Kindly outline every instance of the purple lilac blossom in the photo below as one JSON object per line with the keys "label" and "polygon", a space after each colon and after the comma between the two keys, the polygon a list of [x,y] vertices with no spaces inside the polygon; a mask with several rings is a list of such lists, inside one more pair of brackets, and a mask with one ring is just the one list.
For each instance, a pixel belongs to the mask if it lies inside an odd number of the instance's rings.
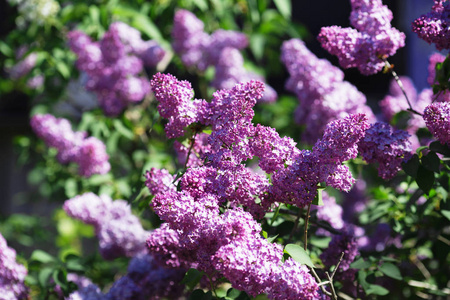
{"label": "purple lilac blossom", "polygon": [[405,34],[392,27],[391,23],[393,16],[391,11],[379,0],[367,1],[369,0],[351,0],[352,10],[350,17],[350,21],[354,28],[342,28],[338,26],[323,27],[318,37],[318,39],[324,49],[338,57],[340,65],[345,69],[355,67],[364,75],[369,75],[377,73],[382,70],[385,64],[383,60],[384,59],[395,54],[397,50],[405,45]]}
{"label": "purple lilac blossom", "polygon": [[186,10],[181,9],[175,13],[173,30],[172,28],[173,47],[176,53],[181,56],[182,62],[188,67],[196,67],[203,72],[208,66],[217,64],[222,50],[226,47],[230,47],[238,49],[242,49],[248,46],[248,40],[245,34],[234,31],[220,29],[209,35],[204,32],[204,25],[202,21],[197,18],[194,14]]}
{"label": "purple lilac blossom", "polygon": [[366,207],[367,203],[369,199],[366,194],[367,185],[363,178],[358,178],[355,183],[352,189],[347,193],[343,194],[343,202],[342,206],[343,208],[343,212],[342,217],[345,222],[350,223],[355,223],[358,219],[358,214],[362,212]]}
{"label": "purple lilac blossom", "polygon": [[[342,206],[336,203],[336,198],[329,195],[324,190],[322,193],[323,205],[317,207],[316,211],[317,211],[316,215],[318,220],[325,221],[330,224],[332,228],[337,229],[342,229],[344,226],[343,214],[343,210]],[[330,234],[326,231],[319,230],[321,234],[327,235]]]}
{"label": "purple lilac blossom", "polygon": [[97,285],[93,284],[92,284],[82,288],[70,294],[66,299],[69,300],[104,300],[105,298],[100,289]]}
{"label": "purple lilac blossom", "polygon": [[317,192],[318,186],[321,182],[325,182],[329,185],[342,191],[349,191],[354,180],[347,166],[341,164],[346,160],[356,157],[357,153],[356,143],[363,137],[365,132],[369,126],[366,115],[361,114],[351,115],[343,119],[334,121],[328,124],[322,139],[317,142],[312,151],[306,150],[302,150],[293,158],[294,163],[285,167],[272,175],[272,184],[267,195],[267,201],[293,204],[299,207],[307,205],[313,200]]}
{"label": "purple lilac blossom", "polygon": [[208,106],[208,114],[204,116],[204,125],[211,125],[212,131],[209,141],[212,152],[208,155],[208,159],[212,161],[216,166],[220,164],[231,166],[235,166],[252,157],[248,137],[252,136],[254,132],[254,127],[251,121],[254,115],[253,108],[258,100],[262,97],[264,89],[263,83],[258,81],[248,81],[250,82],[237,84],[230,90],[220,90],[215,92],[211,101]]}
{"label": "purple lilac blossom", "polygon": [[109,300],[135,300],[178,299],[184,291],[184,285],[178,283],[183,279],[186,270],[180,269],[171,269],[165,268],[157,264],[152,256],[147,254],[142,254],[135,257],[130,261],[127,274],[116,281],[105,296],[104,299]]}
{"label": "purple lilac blossom", "polygon": [[[203,133],[198,134],[190,140],[190,144],[187,146],[177,141],[174,142],[174,148],[177,154],[178,162],[182,165],[186,165],[186,167],[198,167],[204,165],[204,159],[209,152],[211,151],[211,147],[208,143],[209,134]],[[190,150],[189,158],[186,164],[186,161],[189,152]]]}
{"label": "purple lilac blossom", "polygon": [[27,274],[27,269],[22,265],[16,262],[16,251],[8,246],[6,241],[0,233],[0,296],[3,299],[12,300],[27,299],[29,291],[27,287],[24,282]]}
{"label": "purple lilac blossom", "polygon": [[63,164],[71,162],[76,162],[79,166],[79,174],[84,177],[88,178],[94,174],[105,174],[110,171],[109,157],[106,151],[106,147],[101,141],[94,137],[86,137],[86,132],[76,132],[72,131],[71,125],[68,120],[61,118],[56,118],[49,114],[38,114],[33,116],[30,123],[32,128],[39,137],[49,146],[58,149],[57,159]]}
{"label": "purple lilac blossom", "polygon": [[132,214],[131,209],[127,202],[123,200],[117,200],[113,201],[107,195],[98,196],[92,193],[86,193],[67,200],[66,200],[63,206],[64,211],[72,218],[78,219],[87,224],[93,225],[95,229],[96,234],[99,239],[100,253],[106,259],[113,259],[122,256],[131,257],[145,251],[145,240],[148,232],[143,229],[138,218]]}
{"label": "purple lilac blossom", "polygon": [[92,41],[89,36],[80,31],[71,31],[68,35],[69,45],[71,49],[78,57],[76,64],[78,69],[85,72],[89,76],[85,87],[96,94],[99,104],[107,115],[114,116],[119,114],[125,109],[128,104],[142,101],[150,91],[150,86],[148,80],[143,76],[139,76],[143,69],[144,65],[154,67],[165,55],[165,51],[152,41],[142,41],[139,31],[123,23],[117,22],[112,24],[99,42]]}
{"label": "purple lilac blossom", "polygon": [[446,144],[450,145],[450,103],[446,102],[438,102],[430,105],[426,107],[423,118],[424,118],[426,125],[429,130],[442,144]]}
{"label": "purple lilac blossom", "polygon": [[358,144],[359,151],[364,160],[369,163],[378,163],[378,175],[382,178],[386,180],[393,178],[401,168],[401,163],[410,159],[412,155],[411,143],[408,139],[410,135],[406,132],[402,130],[397,130],[388,124],[383,122],[377,122],[368,129],[364,138],[362,138]]}
{"label": "purple lilac blossom", "polygon": [[339,68],[335,67],[327,60],[318,58],[308,50],[302,41],[297,39],[293,39],[283,43],[281,60],[285,65],[290,75],[289,79],[286,83],[286,88],[290,91],[296,94],[300,104],[295,113],[296,122],[307,126],[302,137],[308,143],[312,144],[321,137],[327,123],[333,120],[339,119],[351,114],[360,113],[364,113],[368,116],[369,120],[376,120],[370,108],[366,104],[366,100],[365,96],[349,83],[343,80],[344,74]]}
{"label": "purple lilac blossom", "polygon": [[[220,55],[215,66],[215,76],[213,82],[210,84],[217,89],[231,89],[235,84],[255,79],[263,82],[264,78],[254,73],[247,71],[244,67],[244,61],[243,57],[238,49],[231,47],[225,47],[220,53]],[[263,95],[259,101],[262,102],[274,102],[277,98],[277,93],[273,88],[266,84],[265,85],[265,90]]]}
{"label": "purple lilac blossom", "polygon": [[320,256],[321,259],[325,266],[330,267],[337,264],[341,256],[341,253],[344,252],[343,258],[339,266],[339,272],[344,272],[350,269],[350,264],[354,261],[355,257],[359,254],[357,241],[351,231],[344,230],[340,235],[334,235],[329,245]]}
{"label": "purple lilac blossom", "polygon": [[434,53],[429,57],[428,74],[427,81],[430,86],[431,86],[437,83],[435,80],[436,72],[436,67],[437,63],[442,63],[445,59],[446,57],[443,55],[439,53]]}
{"label": "purple lilac blossom", "polygon": [[37,60],[38,56],[36,52],[32,52],[29,54],[19,62],[10,69],[8,71],[10,78],[16,80],[23,77],[28,74],[29,74],[31,70],[35,67]]}
{"label": "purple lilac blossom", "polygon": [[171,191],[176,191],[176,186],[174,182],[175,176],[170,174],[168,170],[164,169],[159,169],[153,168],[149,171],[147,171],[145,175],[146,179],[145,183],[151,194],[154,195]]}
{"label": "purple lilac blossom", "polygon": [[398,248],[402,248],[401,236],[398,234],[393,235],[393,231],[389,225],[385,223],[378,223],[373,233],[369,236],[368,240],[364,245],[360,245],[360,249],[363,251],[375,251],[379,252],[383,251],[387,247],[392,246],[392,245]]}
{"label": "purple lilac blossom", "polygon": [[190,83],[186,81],[180,81],[172,75],[159,73],[155,75],[151,81],[151,87],[156,99],[159,101],[158,108],[161,117],[168,119],[168,123],[165,127],[166,134],[168,138],[174,138],[183,136],[185,130],[184,128],[199,120],[199,116],[202,111],[202,108],[206,106],[206,101],[202,100],[192,100],[194,93]]}
{"label": "purple lilac blossom", "polygon": [[435,0],[430,12],[427,13],[421,16],[412,22],[412,31],[416,33],[419,37],[424,40],[430,44],[434,43],[437,50],[450,49],[450,33],[448,29],[450,23],[449,17],[450,7],[449,3],[444,4],[445,0]]}
{"label": "purple lilac blossom", "polygon": [[261,226],[248,213],[238,208],[226,210],[224,214],[219,214],[218,203],[217,199],[210,194],[196,200],[185,192],[172,193],[160,194],[155,197],[151,205],[160,218],[168,222],[170,227],[179,234],[179,241],[181,248],[189,249],[196,257],[194,262],[198,264],[197,269],[210,273],[216,270],[222,274],[236,287],[254,296],[263,293],[267,293],[271,299],[312,299],[317,296],[318,285],[305,267],[293,262],[287,262],[281,266],[282,251],[281,246],[269,243],[260,236]]}

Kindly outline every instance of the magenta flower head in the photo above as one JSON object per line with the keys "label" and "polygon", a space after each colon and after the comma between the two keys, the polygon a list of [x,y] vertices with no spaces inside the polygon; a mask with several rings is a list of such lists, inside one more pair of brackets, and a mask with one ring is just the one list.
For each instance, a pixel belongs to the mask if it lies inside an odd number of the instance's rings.
{"label": "magenta flower head", "polygon": [[450,103],[446,102],[437,102],[439,103],[434,103],[426,107],[423,118],[424,118],[427,127],[430,131],[442,144],[446,144],[450,145]]}
{"label": "magenta flower head", "polygon": [[371,120],[375,119],[370,107],[366,105],[366,97],[351,84],[343,80],[344,74],[340,69],[334,66],[328,61],[324,59],[320,59],[310,52],[302,41],[297,39],[292,39],[283,43],[282,50],[282,60],[291,76],[286,83],[286,88],[297,95],[300,104],[295,113],[295,118],[298,123],[307,125],[302,137],[307,143],[314,144],[321,137],[327,124],[334,120],[344,118],[350,114],[363,113]]}
{"label": "magenta flower head", "polygon": [[151,87],[156,99],[159,101],[158,110],[161,116],[162,117],[168,119],[168,123],[165,128],[166,134],[168,138],[174,138],[182,136],[186,127],[195,122],[199,121],[200,113],[206,102],[202,100],[191,100],[195,94],[190,83],[186,81],[179,81],[174,75],[157,73],[151,81]]}
{"label": "magenta flower head", "polygon": [[408,139],[410,135],[406,132],[402,130],[397,130],[388,124],[383,122],[377,122],[368,129],[364,138],[362,138],[358,144],[359,151],[364,160],[369,163],[379,163],[378,172],[380,177],[386,180],[393,178],[401,168],[401,163],[410,159],[412,155],[411,143]]}
{"label": "magenta flower head", "polygon": [[32,128],[41,139],[49,146],[57,149],[58,153],[57,157],[60,163],[65,164],[73,161],[79,165],[79,174],[84,177],[88,178],[94,174],[106,174],[110,169],[109,157],[106,151],[106,147],[101,141],[94,137],[85,138],[86,132],[76,132],[72,131],[71,125],[68,120],[61,118],[56,118],[49,114],[38,114],[33,116],[30,123]]}
{"label": "magenta flower head", "polygon": [[16,251],[8,246],[6,241],[0,233],[0,293],[1,291],[0,297],[3,299],[28,299],[28,295],[29,291],[27,287],[24,282],[27,274],[27,269],[22,265],[16,262]]}
{"label": "magenta flower head", "polygon": [[434,43],[437,50],[450,49],[450,33],[449,29],[450,23],[450,7],[449,3],[444,4],[445,0],[434,0],[435,3],[432,8],[430,12],[421,16],[412,22],[412,28],[413,32],[417,33],[420,38],[424,40],[430,44]]}
{"label": "magenta flower head", "polygon": [[130,206],[123,200],[118,200],[112,201],[112,199],[106,195],[98,196],[92,193],[86,193],[67,200],[66,200],[63,206],[64,211],[71,217],[78,219],[87,224],[94,226],[96,234],[99,239],[100,253],[106,259],[112,259],[123,256],[131,257],[146,251],[145,242],[148,232],[143,229],[138,218],[132,214]]}
{"label": "magenta flower head", "polygon": [[352,9],[350,21],[354,28],[342,28],[338,26],[323,27],[318,37],[318,39],[324,49],[338,57],[340,65],[344,68],[350,68],[355,67],[364,75],[370,75],[379,72],[385,65],[383,59],[395,54],[397,50],[405,45],[405,35],[401,32],[391,26],[392,12],[383,4],[381,0],[351,0]]}

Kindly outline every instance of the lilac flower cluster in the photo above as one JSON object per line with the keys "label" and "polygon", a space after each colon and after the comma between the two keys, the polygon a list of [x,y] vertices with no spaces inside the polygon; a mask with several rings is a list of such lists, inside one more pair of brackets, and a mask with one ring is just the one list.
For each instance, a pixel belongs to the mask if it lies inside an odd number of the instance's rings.
{"label": "lilac flower cluster", "polygon": [[390,25],[393,17],[392,13],[387,6],[383,5],[381,0],[351,0],[352,11],[350,18],[350,23],[355,28],[342,28],[338,26],[323,27],[318,37],[318,39],[324,49],[338,57],[340,65],[345,69],[355,67],[364,75],[370,75],[381,71],[385,64],[383,59],[395,54],[397,50],[405,45],[405,35]]}
{"label": "lilac flower cluster", "polygon": [[[306,268],[291,260],[281,264],[282,252],[281,246],[270,243],[260,236],[261,227],[250,214],[239,208],[225,210],[223,214],[219,214],[219,201],[213,194],[203,193],[202,197],[194,197],[188,192],[172,192],[156,195],[151,205],[160,218],[168,223],[168,227],[177,235],[178,249],[187,249],[191,254],[192,264],[200,270],[210,273],[217,271],[228,279],[233,286],[244,291],[253,296],[266,292],[271,299],[314,299],[317,295],[317,284]],[[150,235],[148,242],[151,250],[156,249],[156,239]],[[165,255],[167,256],[176,257],[180,250]],[[159,251],[169,251],[172,249],[162,247]],[[189,257],[183,256],[184,261]]]}
{"label": "lilac flower cluster", "polygon": [[25,278],[27,274],[27,269],[22,265],[16,262],[16,254],[15,250],[7,246],[7,243],[3,236],[0,233],[0,297],[3,299],[9,299],[13,300],[18,299],[27,299],[28,294],[29,292],[28,288],[24,283]]}
{"label": "lilac flower cluster", "polygon": [[90,225],[94,226],[96,234],[99,239],[100,254],[106,259],[113,259],[122,256],[131,257],[141,253],[145,252],[145,240],[148,232],[143,229],[138,218],[132,214],[131,209],[127,202],[123,200],[117,200],[113,201],[107,195],[98,196],[92,193],[86,193],[65,201],[63,208],[68,215]]}
{"label": "lilac flower cluster", "polygon": [[442,144],[446,144],[450,145],[450,102],[437,102],[439,103],[434,103],[426,107],[423,118],[424,118],[427,127],[430,131]]}
{"label": "lilac flower cluster", "polygon": [[365,135],[358,144],[359,151],[364,160],[369,163],[379,163],[378,172],[379,176],[386,180],[393,178],[401,168],[401,163],[410,159],[412,155],[411,143],[408,139],[410,135],[406,132],[402,130],[397,130],[388,124],[383,122],[376,122],[367,130]]}
{"label": "lilac flower cluster", "polygon": [[437,83],[435,80],[436,72],[436,64],[438,63],[442,63],[445,59],[446,57],[443,55],[439,53],[434,53],[429,57],[428,74],[427,81],[430,86],[431,86]]}
{"label": "lilac flower cluster", "polygon": [[78,56],[76,64],[78,69],[88,74],[89,78],[86,84],[86,88],[94,92],[98,99],[100,106],[107,115],[116,116],[130,103],[140,102],[150,91],[149,83],[145,76],[138,76],[143,70],[143,65],[153,67],[164,57],[165,53],[163,49],[153,41],[142,41],[139,31],[121,22],[117,22],[112,24],[99,42],[92,41],[91,38],[81,31],[71,31],[68,35],[70,49]]}
{"label": "lilac flower cluster", "polygon": [[445,0],[435,0],[432,8],[430,12],[421,16],[412,22],[412,29],[420,38],[424,40],[430,44],[434,43],[438,50],[450,49],[450,33],[448,29],[450,22],[450,5],[447,3],[444,5]]}
{"label": "lilac flower cluster", "polygon": [[71,294],[67,299],[72,300],[82,299],[105,300],[141,300],[173,299],[178,299],[183,292],[184,286],[179,283],[185,274],[185,270],[179,269],[169,269],[160,266],[150,254],[141,254],[132,258],[128,267],[128,273],[117,280],[114,283],[107,293],[103,294],[98,286],[89,281],[81,284],[77,282],[79,289]]}
{"label": "lilac flower cluster", "polygon": [[[172,45],[176,53],[180,55],[184,65],[188,67],[195,67],[203,72],[209,66],[214,66],[216,71],[212,86],[218,89],[231,89],[236,83],[248,81],[253,79],[263,81],[263,77],[248,71],[244,67],[243,58],[239,50],[248,47],[248,40],[245,34],[234,31],[230,31],[219,29],[209,35],[204,31],[204,24],[192,13],[186,10],[178,10],[175,14],[172,34],[173,40]],[[261,99],[262,102],[275,102],[278,96],[276,92],[273,88],[266,84],[266,90],[264,95]]]}
{"label": "lilac flower cluster", "polygon": [[334,235],[327,249],[322,253],[320,257],[322,261],[325,265],[329,267],[337,264],[342,252],[344,252],[344,257],[340,264],[339,269],[341,271],[345,271],[349,269],[350,265],[354,260],[357,255],[359,255],[358,246],[357,242],[354,236],[350,230],[349,232],[344,230],[340,235]]}
{"label": "lilac flower cluster", "polygon": [[194,93],[190,83],[186,81],[180,81],[172,75],[159,73],[155,75],[151,81],[151,87],[156,99],[160,102],[157,109],[162,117],[168,119],[168,123],[165,127],[166,134],[168,138],[174,138],[183,136],[184,132],[184,128],[195,122],[198,122],[203,113],[203,110],[206,105],[206,101],[202,100],[197,100],[191,101],[194,95]]}
{"label": "lilac flower cluster", "polygon": [[366,100],[365,96],[349,83],[343,80],[344,75],[342,71],[334,66],[326,60],[317,58],[314,54],[309,51],[301,40],[293,39],[283,43],[281,59],[285,65],[290,75],[285,87],[290,91],[296,94],[300,104],[295,113],[295,118],[298,124],[307,125],[302,137],[308,143],[313,144],[322,134],[328,122],[356,113],[365,113],[368,117],[370,121],[375,119],[371,110],[366,104]]}
{"label": "lilac flower cluster", "polygon": [[94,137],[86,137],[86,132],[76,132],[72,131],[71,125],[68,120],[61,118],[56,118],[49,114],[36,114],[31,119],[31,126],[35,133],[50,147],[56,148],[58,151],[57,158],[61,164],[72,162],[79,164],[79,174],[85,177],[89,177],[95,174],[106,174],[110,169],[110,165],[108,161],[109,157],[106,151],[106,147],[101,141]]}
{"label": "lilac flower cluster", "polygon": [[157,169],[153,168],[149,171],[147,171],[145,175],[146,179],[145,183],[151,194],[154,195],[170,191],[176,191],[176,187],[174,183],[175,176],[171,175],[167,170],[163,169]]}
{"label": "lilac flower cluster", "polygon": [[[316,215],[318,220],[325,221],[330,224],[332,228],[337,229],[342,229],[344,226],[343,213],[343,209],[340,205],[336,203],[336,198],[329,195],[323,190],[322,195],[324,205],[317,207],[317,211]],[[324,230],[318,230],[317,234],[329,235],[329,232]]]}
{"label": "lilac flower cluster", "polygon": [[38,56],[36,52],[31,52],[26,56],[19,62],[10,69],[8,70],[10,78],[16,80],[21,78],[30,73],[31,70],[35,67],[37,60]]}

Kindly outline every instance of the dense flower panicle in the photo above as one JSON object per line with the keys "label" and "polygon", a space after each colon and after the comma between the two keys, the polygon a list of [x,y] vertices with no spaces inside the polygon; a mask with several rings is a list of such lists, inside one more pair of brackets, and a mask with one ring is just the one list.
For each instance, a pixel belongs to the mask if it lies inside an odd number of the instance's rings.
{"label": "dense flower panicle", "polygon": [[399,48],[404,47],[405,43],[405,34],[392,27],[391,28],[392,12],[379,0],[374,1],[356,0],[351,1],[352,7],[350,22],[357,29],[349,28],[342,28],[338,26],[323,27],[318,37],[318,39],[324,49],[338,57],[340,65],[344,68],[350,68],[355,67],[364,75],[370,75],[381,71],[385,64],[383,58],[394,55]]}
{"label": "dense flower panicle", "polygon": [[433,84],[438,83],[435,81],[436,71],[436,64],[438,63],[442,63],[445,59],[446,57],[443,55],[439,53],[434,53],[429,57],[428,74],[427,81],[430,86],[435,85]]}
{"label": "dense flower panicle", "polygon": [[259,165],[262,170],[270,174],[282,169],[286,165],[293,165],[293,157],[300,151],[296,148],[296,144],[292,138],[286,137],[281,138],[274,128],[264,126],[257,124],[253,138],[250,141],[250,146],[253,154],[259,158]]}
{"label": "dense flower panicle", "polygon": [[88,177],[92,176],[94,174],[106,174],[110,169],[110,165],[108,161],[109,157],[106,152],[106,146],[101,141],[94,137],[89,137],[84,140],[80,147],[78,155],[74,158],[75,162],[79,164],[79,172],[81,176]]}
{"label": "dense flower panicle", "polygon": [[24,281],[27,274],[27,269],[22,265],[16,262],[16,251],[8,246],[6,241],[0,233],[0,297],[3,299],[19,300],[20,299],[27,299],[29,291],[27,286],[25,285]]}
{"label": "dense flower panicle", "polygon": [[110,169],[109,157],[106,151],[106,147],[101,141],[94,137],[86,137],[86,132],[73,132],[68,120],[61,118],[56,118],[49,114],[38,114],[33,116],[30,122],[33,129],[38,136],[43,139],[48,146],[56,148],[59,151],[57,157],[60,163],[76,162],[79,166],[79,174],[85,177],[89,177],[95,174],[106,174]]}
{"label": "dense flower panicle", "polygon": [[340,235],[334,235],[329,245],[320,256],[321,259],[325,266],[330,267],[337,264],[341,256],[341,253],[344,252],[344,256],[341,262],[339,267],[339,271],[342,272],[347,271],[357,255],[359,255],[358,244],[354,234],[350,231],[345,230]]}
{"label": "dense flower panicle", "polygon": [[361,113],[366,114],[370,121],[376,119],[370,108],[366,104],[366,100],[365,96],[349,83],[343,80],[343,72],[326,60],[317,58],[314,54],[309,51],[301,40],[293,39],[283,43],[282,50],[282,60],[288,70],[290,77],[286,84],[286,88],[296,94],[300,104],[295,113],[295,118],[296,122],[307,126],[302,136],[304,140],[311,144],[315,143],[321,136],[327,124],[331,121],[345,117],[350,114]]}
{"label": "dense flower panicle", "polygon": [[[207,153],[211,152],[211,147],[208,142],[209,134],[203,133],[203,132],[196,135],[194,140],[190,140],[190,144],[186,146],[178,141],[174,141],[174,148],[177,153],[177,157],[180,164],[189,167],[198,167],[204,165],[204,158],[206,157]],[[189,153],[189,158],[187,157]]]}
{"label": "dense flower panicle", "polygon": [[17,80],[17,79],[21,78],[30,73],[31,70],[35,67],[37,60],[38,56],[36,52],[31,52],[24,58],[14,66],[7,70],[11,79]]}
{"label": "dense flower panicle", "polygon": [[91,284],[91,285],[81,288],[78,290],[70,294],[66,299],[69,300],[87,300],[85,299],[94,300],[104,300],[104,294],[103,294],[98,286],[94,284]]}
{"label": "dense flower panicle", "polygon": [[154,195],[171,191],[176,191],[176,185],[174,184],[175,176],[170,174],[168,170],[164,169],[159,169],[153,168],[149,171],[147,171],[145,175],[146,179],[145,183],[151,194]]}
{"label": "dense flower panicle", "polygon": [[[406,99],[402,91],[398,85],[395,79],[392,79],[390,83],[389,90],[389,94],[379,102],[382,111],[385,118],[389,121],[394,117],[394,115],[401,111],[407,110],[409,107]],[[414,84],[411,78],[406,76],[399,76],[401,81],[405,92],[408,98],[412,105],[416,102],[418,94]]]}
{"label": "dense flower panicle", "polygon": [[204,32],[204,25],[202,21],[197,18],[194,14],[186,10],[181,9],[175,13],[174,24],[172,31],[173,47],[176,53],[180,55],[183,62],[187,67],[195,67],[203,71],[210,65],[215,66],[219,59],[221,51],[226,47],[230,47],[238,49],[242,49],[248,46],[248,40],[245,34],[234,31],[220,29],[209,35]]}
{"label": "dense flower panicle", "polygon": [[176,231],[170,228],[170,223],[163,223],[160,227],[150,232],[150,233],[146,241],[148,249],[160,264],[172,268],[182,268],[186,269],[193,268],[197,268],[198,264],[196,261],[196,254],[190,249],[186,249],[181,247],[179,239],[180,239],[180,234]]}
{"label": "dense flower panicle", "polygon": [[431,11],[421,16],[412,22],[412,29],[420,38],[424,40],[430,44],[434,43],[437,50],[450,49],[450,32],[448,29],[450,22],[450,7],[449,3],[444,4],[445,0],[434,0],[435,3],[432,8]]}
{"label": "dense flower panicle", "polygon": [[434,103],[426,107],[423,117],[425,121],[427,127],[434,136],[443,144],[450,144],[450,103],[446,102],[437,102],[439,103]]}
{"label": "dense flower panicle", "polygon": [[106,195],[98,196],[92,193],[86,193],[67,200],[66,200],[63,206],[64,211],[71,217],[78,219],[87,224],[93,225],[95,229],[97,237],[99,238],[100,252],[105,259],[113,259],[122,256],[131,257],[145,251],[145,240],[148,233],[142,227],[138,218],[132,214],[131,209],[127,202],[123,200],[118,200],[112,201],[112,199]]}
{"label": "dense flower panicle", "polygon": [[209,35],[204,32],[204,25],[202,21],[197,18],[194,14],[186,10],[179,10],[175,13],[172,34],[172,38],[173,40],[172,45],[176,53],[180,55],[184,65],[188,67],[193,67],[200,63],[203,57],[204,49],[209,45]]}
{"label": "dense flower panicle", "polygon": [[157,73],[151,81],[151,87],[156,99],[159,101],[158,110],[161,116],[169,120],[169,121],[165,128],[166,134],[169,138],[174,138],[184,135],[184,128],[195,122],[199,121],[199,113],[206,104],[205,100],[198,100],[192,101],[194,93],[190,83],[186,81],[179,81],[174,75]]}
{"label": "dense flower panicle", "polygon": [[263,94],[264,88],[264,83],[257,81],[248,81],[250,82],[237,84],[230,90],[220,90],[215,92],[211,101],[208,106],[208,114],[204,118],[204,124],[212,126],[212,132],[208,142],[211,144],[212,153],[207,157],[212,161],[217,164],[227,160],[231,160],[231,164],[237,164],[252,157],[249,145],[248,137],[253,137],[254,127],[251,121],[254,115],[253,107]]}
{"label": "dense flower panicle", "polygon": [[329,195],[324,191],[322,193],[322,197],[324,205],[317,207],[317,219],[328,222],[334,229],[341,229],[344,227],[343,212],[343,207],[336,203],[336,198]]}
{"label": "dense flower panicle", "polygon": [[358,153],[357,146],[358,141],[363,138],[367,130],[370,126],[366,115],[362,114],[354,114],[343,119],[339,119],[328,123],[321,139],[317,141],[313,148],[313,152],[317,155],[322,162],[332,162],[341,163],[345,161],[356,157]]}
{"label": "dense flower panicle", "polygon": [[115,282],[107,294],[104,299],[111,300],[115,299],[120,300],[129,300],[140,299],[145,300],[168,299],[166,298],[175,299],[180,297],[184,289],[184,285],[179,284],[185,274],[185,270],[179,269],[170,269],[159,266],[151,255],[145,254],[141,254],[133,258],[130,262],[128,268],[128,273]]}
{"label": "dense flower panicle", "polygon": [[71,49],[78,57],[76,64],[78,69],[87,73],[88,77],[86,84],[86,88],[94,92],[96,95],[100,105],[106,114],[112,116],[117,115],[123,111],[129,103],[141,101],[150,91],[149,81],[143,76],[139,76],[143,69],[143,65],[153,67],[165,56],[165,51],[153,41],[142,41],[139,31],[126,24],[119,22],[114,22],[109,28],[99,42],[93,42],[85,33],[78,31],[71,31],[68,35],[69,45]]}
{"label": "dense flower panicle", "polygon": [[369,163],[379,163],[378,172],[379,176],[386,180],[390,179],[395,176],[398,171],[401,170],[401,163],[410,159],[412,155],[411,143],[408,139],[410,135],[406,132],[402,130],[396,130],[388,124],[383,122],[377,122],[368,129],[365,136],[358,144],[359,151],[364,160]]}
{"label": "dense flower panicle", "polygon": [[[239,82],[245,82],[254,79],[264,82],[264,78],[261,76],[246,70],[244,66],[244,60],[240,52],[237,48],[229,47],[225,47],[220,53],[215,66],[215,77],[211,85],[217,89],[230,89]],[[275,102],[278,96],[275,90],[265,83],[265,90],[263,96],[258,100],[261,102]]]}
{"label": "dense flower panicle", "polygon": [[366,194],[367,189],[367,185],[363,178],[357,178],[356,182],[352,189],[348,193],[344,194],[342,208],[343,206],[343,212],[342,217],[345,222],[350,223],[355,223],[358,218],[358,214],[362,212],[365,208],[369,199]]}

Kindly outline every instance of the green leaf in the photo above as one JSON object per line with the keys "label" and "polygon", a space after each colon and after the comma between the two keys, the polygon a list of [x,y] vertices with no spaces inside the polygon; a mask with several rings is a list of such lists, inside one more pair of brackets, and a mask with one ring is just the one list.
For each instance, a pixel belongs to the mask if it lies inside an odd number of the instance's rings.
{"label": "green leaf", "polygon": [[44,268],[39,271],[38,278],[39,284],[43,287],[47,287],[49,282],[49,278],[50,278],[54,270],[55,269],[51,267],[47,267],[45,268]]}
{"label": "green leaf", "polygon": [[430,150],[444,155],[445,156],[450,157],[450,149],[447,144],[442,144],[438,141],[433,141],[435,142],[430,143],[429,148]]}
{"label": "green leaf", "polygon": [[133,140],[134,136],[134,133],[129,129],[125,127],[125,126],[120,120],[116,119],[113,122],[114,128],[123,136],[131,140]]}
{"label": "green leaf", "polygon": [[196,289],[198,290],[193,291],[191,295],[189,296],[189,300],[208,300],[212,299],[212,293],[213,292],[209,291],[205,293],[203,290],[199,289]]}
{"label": "green leaf", "polygon": [[65,191],[66,196],[69,198],[75,197],[78,193],[78,188],[76,180],[73,178],[69,178],[65,181],[64,185]]}
{"label": "green leaf", "polygon": [[45,264],[46,263],[54,262],[55,260],[55,258],[46,252],[41,250],[34,250],[32,254],[30,260],[33,261],[37,261]]}
{"label": "green leaf", "polygon": [[0,41],[0,52],[4,55],[8,57],[12,57],[14,55],[14,51],[12,49],[6,42],[2,41]]}
{"label": "green leaf", "polygon": [[389,277],[394,278],[392,279],[402,280],[403,278],[401,275],[400,271],[398,268],[398,267],[391,263],[387,262],[378,267],[379,270],[384,274]]}
{"label": "green leaf", "polygon": [[225,298],[227,300],[249,300],[253,299],[249,297],[245,292],[232,288],[230,288],[229,290],[228,288],[227,294]]}
{"label": "green leaf", "polygon": [[435,178],[434,176],[434,172],[427,169],[421,165],[419,165],[417,175],[416,181],[419,187],[422,191],[428,195],[429,192],[433,186]]}
{"label": "green leaf", "polygon": [[284,248],[284,252],[287,253],[296,261],[309,266],[313,268],[315,268],[315,267],[310,257],[307,253],[301,246],[294,244],[289,244]]}
{"label": "green leaf", "polygon": [[350,267],[354,269],[365,269],[371,266],[372,265],[371,262],[367,261],[365,261],[362,257],[360,258],[359,258],[350,264]]}
{"label": "green leaf", "polygon": [[60,286],[63,290],[67,289],[67,273],[63,270],[54,270],[53,275],[54,276],[52,276],[55,283]]}
{"label": "green leaf", "polygon": [[420,154],[423,150],[430,148],[427,146],[422,146],[418,148],[417,147],[416,152],[419,156]]}
{"label": "green leaf", "polygon": [[292,10],[291,1],[289,0],[274,0],[274,2],[281,15],[283,15],[284,18],[289,19],[290,19]]}
{"label": "green leaf", "polygon": [[323,200],[323,198],[322,193],[325,188],[318,188],[317,193],[313,201],[312,202],[313,205],[322,206],[324,205]]}
{"label": "green leaf", "polygon": [[253,54],[257,60],[261,60],[264,54],[265,45],[266,41],[266,37],[264,35],[260,34],[253,34],[250,38],[249,45],[250,43],[250,49],[252,50]]}
{"label": "green leaf", "polygon": [[438,173],[440,172],[440,164],[441,162],[439,158],[435,152],[431,151],[425,156],[421,158],[422,164],[422,165],[429,170]]}
{"label": "green leaf", "polygon": [[156,40],[158,42],[162,42],[163,40],[161,33],[158,28],[147,16],[140,14],[136,14],[133,19],[131,26],[132,26],[143,32],[147,35],[152,39]]}
{"label": "green leaf", "polygon": [[267,241],[270,243],[273,243],[279,235],[278,234],[272,237],[268,238],[267,237]]}
{"label": "green leaf", "polygon": [[366,289],[365,290],[367,295],[369,295],[371,294],[383,296],[388,294],[389,292],[390,291],[380,285],[370,284],[369,283],[369,287]]}
{"label": "green leaf", "polygon": [[450,211],[448,210],[441,210],[442,215],[448,219],[449,221],[450,219]]}
{"label": "green leaf", "polygon": [[61,75],[66,79],[70,78],[71,74],[70,70],[66,63],[62,61],[57,61],[56,64],[56,68]]}
{"label": "green leaf", "polygon": [[414,154],[412,158],[405,163],[402,163],[402,167],[406,174],[410,176],[415,179],[417,177],[417,173],[420,163],[420,162],[419,158],[417,154]]}
{"label": "green leaf", "polygon": [[208,5],[206,1],[207,0],[193,0],[193,3],[203,12],[207,11],[208,9]]}
{"label": "green leaf", "polygon": [[188,270],[185,275],[181,282],[181,283],[186,285],[187,286],[191,289],[193,289],[200,281],[204,273],[195,269],[192,268]]}
{"label": "green leaf", "polygon": [[98,7],[96,6],[93,5],[89,6],[89,15],[94,24],[100,24],[100,11]]}

